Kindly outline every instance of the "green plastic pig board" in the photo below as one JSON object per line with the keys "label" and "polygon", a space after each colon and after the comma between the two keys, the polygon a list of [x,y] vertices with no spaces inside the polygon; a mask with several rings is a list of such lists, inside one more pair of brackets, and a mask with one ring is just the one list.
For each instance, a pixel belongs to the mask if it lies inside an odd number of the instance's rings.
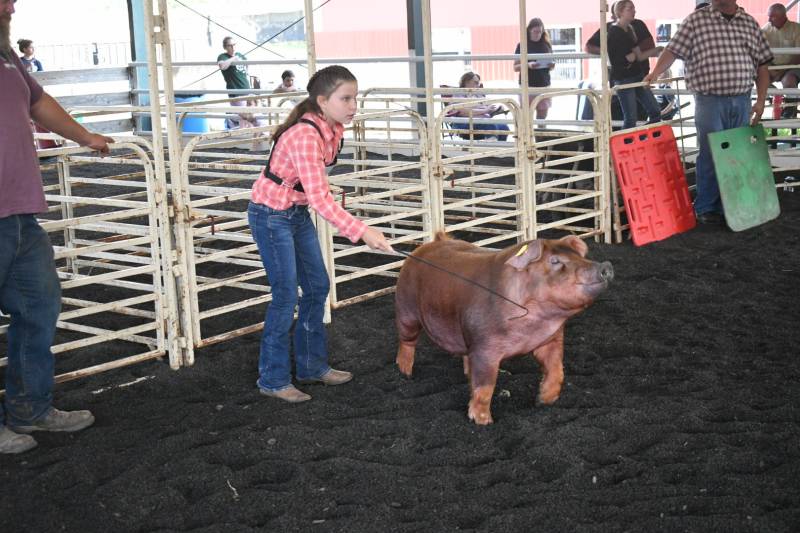
{"label": "green plastic pig board", "polygon": [[780,210],[763,127],[759,125],[753,127],[743,127],[726,130],[709,134],[709,139],[727,225],[734,231],[740,231],[757,226],[778,217]]}

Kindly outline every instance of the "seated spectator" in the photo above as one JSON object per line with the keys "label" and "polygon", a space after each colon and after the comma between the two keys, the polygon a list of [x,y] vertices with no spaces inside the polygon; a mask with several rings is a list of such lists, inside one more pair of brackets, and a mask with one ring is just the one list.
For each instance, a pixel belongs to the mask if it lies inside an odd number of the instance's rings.
{"label": "seated spectator", "polygon": [[[468,108],[456,109],[448,113],[448,117],[470,117],[478,119],[490,118],[498,114],[508,112],[502,106],[491,104],[477,104]],[[470,123],[459,120],[450,120],[450,124],[465,129],[470,126],[474,130],[481,130],[495,132],[506,132],[510,131],[506,124],[498,123]],[[470,71],[461,76],[458,88],[482,88],[480,75]],[[454,94],[458,98],[465,98],[484,99],[486,95],[475,92],[470,92],[461,94]],[[465,133],[460,134],[463,138],[480,140],[489,138],[493,134],[476,134]],[[493,135],[500,141],[507,140],[507,134],[499,134]]]}
{"label": "seated spectator", "polygon": [[290,70],[286,70],[281,74],[282,83],[275,88],[273,92],[277,94],[281,93],[296,92],[297,90],[294,84],[295,77],[294,73]]}
{"label": "seated spectator", "polygon": [[44,70],[40,61],[34,57],[34,52],[33,41],[26,39],[19,39],[17,42],[19,50],[23,55],[20,59],[24,67],[30,72],[38,72]]}
{"label": "seated spectator", "polygon": [[[762,27],[762,31],[771,48],[793,48],[800,47],[800,24],[788,20],[786,13],[786,8],[783,4],[775,3],[768,8],[768,23]],[[788,67],[788,65],[795,65],[800,64],[800,54],[786,55],[775,55],[772,64],[778,66],[787,65],[785,69],[769,70],[771,82],[781,81],[783,88],[796,88],[800,79],[800,69]],[[792,118],[795,112],[793,106],[787,106],[782,113],[783,118]]]}

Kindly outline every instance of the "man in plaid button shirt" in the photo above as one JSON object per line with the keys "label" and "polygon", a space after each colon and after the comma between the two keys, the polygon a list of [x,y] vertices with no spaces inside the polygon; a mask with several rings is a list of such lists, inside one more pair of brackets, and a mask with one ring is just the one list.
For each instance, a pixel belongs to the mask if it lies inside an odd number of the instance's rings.
{"label": "man in plaid button shirt", "polygon": [[[677,58],[684,59],[686,83],[695,96],[695,118],[699,147],[696,169],[697,190],[694,207],[700,223],[722,223],[723,209],[708,139],[709,133],[758,123],[763,112],[770,76],[767,67],[773,56],[756,20],[736,4],[736,0],[712,0],[711,5],[697,10],[688,15],[659,58],[655,67],[643,81],[653,83]],[[756,102],[751,106],[751,94],[754,78],[757,90]]]}

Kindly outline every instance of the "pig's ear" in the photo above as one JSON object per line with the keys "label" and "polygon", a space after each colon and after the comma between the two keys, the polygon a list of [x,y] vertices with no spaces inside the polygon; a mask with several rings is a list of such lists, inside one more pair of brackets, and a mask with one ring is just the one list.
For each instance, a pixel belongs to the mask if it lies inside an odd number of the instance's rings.
{"label": "pig's ear", "polygon": [[559,240],[576,251],[580,256],[585,257],[588,252],[588,247],[585,242],[581,239],[573,235],[568,235]]}
{"label": "pig's ear", "polygon": [[529,263],[539,260],[542,255],[542,244],[540,240],[534,240],[520,246],[516,253],[505,262],[507,264],[518,270],[522,270],[526,268]]}

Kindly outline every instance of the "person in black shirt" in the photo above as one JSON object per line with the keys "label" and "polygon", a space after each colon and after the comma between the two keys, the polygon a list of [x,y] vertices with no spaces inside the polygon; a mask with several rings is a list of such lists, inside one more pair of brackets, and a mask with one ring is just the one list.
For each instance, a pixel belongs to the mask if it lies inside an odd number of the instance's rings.
{"label": "person in black shirt", "polygon": [[[635,6],[631,0],[620,0],[611,7],[615,21],[608,26],[607,40],[610,66],[610,78],[612,85],[623,85],[642,81],[649,71],[649,58],[659,54],[662,48],[652,46],[652,36],[643,23],[635,24]],[[651,91],[645,87],[618,90],[617,94],[623,113],[623,128],[631,128],[635,126],[638,112],[637,101],[641,103],[647,114],[649,123],[659,122],[660,118],[660,108]],[[599,49],[599,31],[596,40],[594,35],[587,43],[586,50],[590,53]],[[644,26],[647,35],[640,35],[640,31],[636,30]],[[643,52],[642,45],[647,47]]]}
{"label": "person in black shirt", "polygon": [[[543,21],[539,18],[532,18],[529,22],[527,28],[528,41],[527,54],[549,54],[553,51],[549,36],[544,27]],[[547,87],[551,86],[550,72],[555,66],[555,62],[549,59],[528,62],[528,87]],[[539,101],[536,110],[536,119],[541,120],[546,119],[551,103],[551,99],[544,98]],[[516,59],[514,63],[514,72],[521,72],[520,60]],[[530,92],[529,97],[529,104],[538,93]],[[515,54],[520,54],[520,43],[515,50]]]}
{"label": "person in black shirt", "polygon": [[[649,56],[640,62],[640,66],[646,73],[649,72],[649,57],[655,57],[660,52],[661,48],[656,48],[655,41],[646,24],[640,19],[634,18],[630,23],[636,36],[637,40],[636,44],[642,53]],[[590,54],[600,55],[600,33],[598,29],[585,44],[585,51]],[[611,22],[607,23],[607,29],[617,22],[617,18],[614,12],[616,6],[616,2],[611,5],[610,12]]]}

